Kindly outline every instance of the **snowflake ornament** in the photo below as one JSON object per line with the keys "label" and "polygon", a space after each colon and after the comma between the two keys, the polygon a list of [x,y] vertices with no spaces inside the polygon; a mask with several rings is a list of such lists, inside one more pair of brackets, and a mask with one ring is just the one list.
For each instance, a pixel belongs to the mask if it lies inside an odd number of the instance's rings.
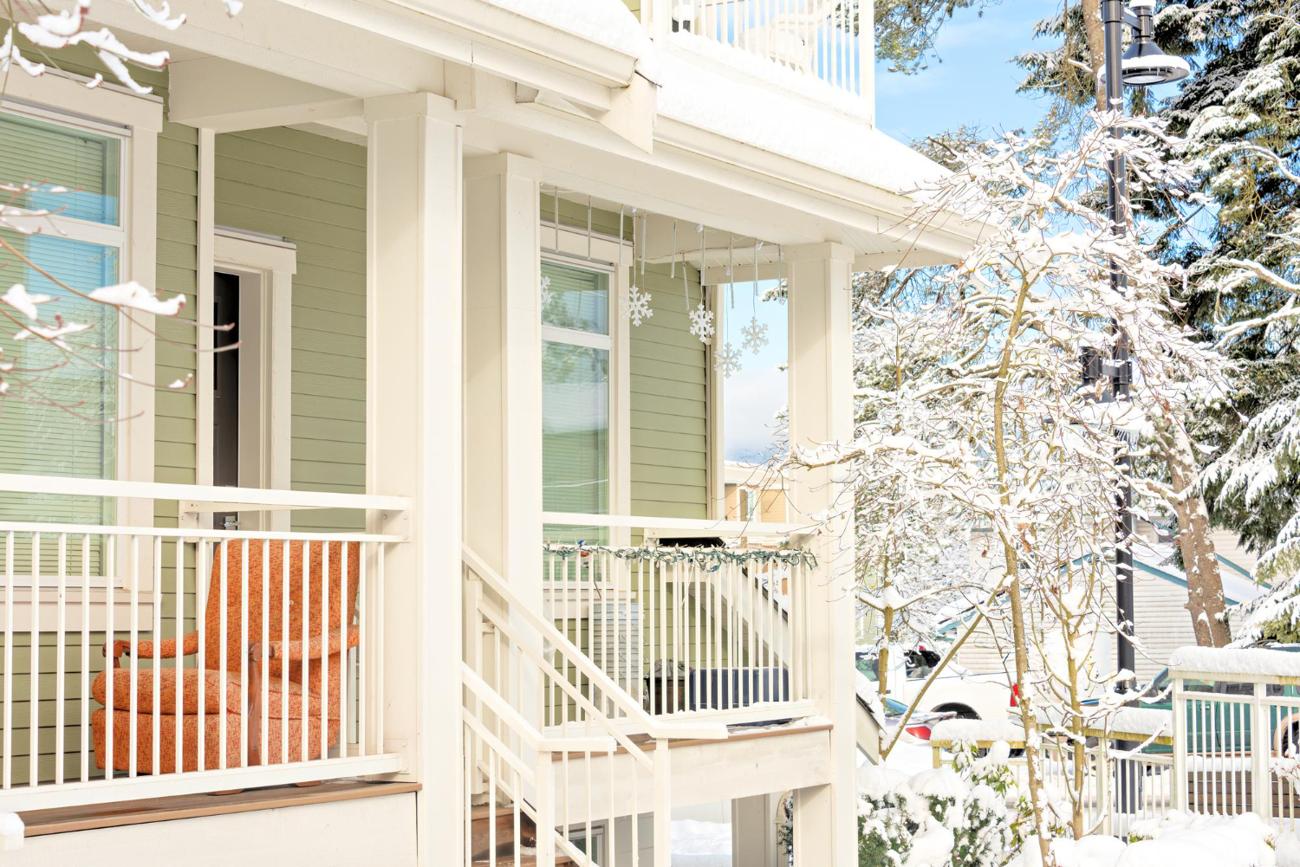
{"label": "snowflake ornament", "polygon": [[544,309],[549,306],[554,297],[554,293],[550,290],[551,278],[545,275],[541,277],[540,288],[540,297],[541,307]]}
{"label": "snowflake ornament", "polygon": [[630,290],[626,307],[626,314],[634,326],[639,327],[646,320],[653,317],[654,311],[650,305],[652,297],[650,293],[642,291],[639,287],[633,286]]}
{"label": "snowflake ornament", "polygon": [[706,309],[702,301],[690,315],[690,333],[695,336],[704,344],[708,344],[714,332],[713,318],[714,320],[714,313]]}
{"label": "snowflake ornament", "polygon": [[761,351],[769,342],[768,334],[769,326],[761,321],[755,316],[741,331],[743,338],[742,349],[755,354]]}
{"label": "snowflake ornament", "polygon": [[715,355],[715,369],[726,378],[730,378],[741,370],[741,352],[728,341]]}

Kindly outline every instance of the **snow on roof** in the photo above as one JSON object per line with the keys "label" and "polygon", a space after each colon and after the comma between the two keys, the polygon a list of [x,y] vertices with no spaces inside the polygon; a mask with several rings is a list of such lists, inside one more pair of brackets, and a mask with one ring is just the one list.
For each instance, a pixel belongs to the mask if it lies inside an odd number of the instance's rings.
{"label": "snow on roof", "polygon": [[[1144,571],[1186,587],[1186,574],[1176,565],[1174,546],[1168,543],[1142,540],[1133,546],[1135,565]],[[1250,601],[1261,595],[1266,588],[1256,583],[1250,573],[1235,563],[1221,556],[1215,556],[1222,564],[1232,567],[1220,571],[1226,601],[1231,605]]]}
{"label": "snow on roof", "polygon": [[959,742],[1017,742],[1025,740],[1023,727],[1009,719],[952,719],[942,721],[932,728],[931,740]]}
{"label": "snow on roof", "polygon": [[[727,64],[713,62],[704,52],[678,50],[677,44],[657,52],[658,109],[661,116],[896,193],[909,193],[943,175],[947,170],[872,126],[861,113],[851,114],[838,109],[820,93],[821,82],[808,81],[799,93],[789,88],[790,71],[774,63],[750,64],[732,58],[743,51],[728,49]],[[805,92],[818,87],[817,98]]]}
{"label": "snow on roof", "polygon": [[651,41],[638,19],[621,0],[515,0],[488,0],[489,4],[605,45],[611,48],[639,59],[651,52]]}
{"label": "snow on roof", "polygon": [[1175,676],[1182,672],[1192,672],[1219,675],[1236,675],[1242,677],[1300,677],[1300,652],[1260,648],[1214,648],[1191,646],[1176,649],[1169,659],[1169,667]]}

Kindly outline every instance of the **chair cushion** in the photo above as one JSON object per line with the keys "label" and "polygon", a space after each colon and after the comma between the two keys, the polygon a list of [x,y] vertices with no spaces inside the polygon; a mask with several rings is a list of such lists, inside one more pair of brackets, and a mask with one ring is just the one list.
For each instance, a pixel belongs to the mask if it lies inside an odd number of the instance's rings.
{"label": "chair cushion", "polygon": [[[220,714],[221,671],[207,669],[185,668],[180,673],[181,714],[198,714],[202,692],[204,714]],[[300,719],[303,713],[303,692],[301,684],[290,679],[287,684],[287,691],[282,692],[283,681],[274,674],[264,679],[267,692],[266,710],[268,718]],[[129,666],[101,672],[92,684],[91,694],[102,706],[107,704],[107,685],[110,672],[113,678],[113,707],[118,710],[131,710],[131,671]],[[161,668],[157,671],[160,697],[157,709],[162,714],[176,714],[177,669]],[[134,709],[137,714],[151,714],[155,711],[154,692],[154,670],[142,667],[136,674],[137,695]],[[239,672],[225,672],[226,713],[239,715],[241,704],[241,680]],[[319,718],[321,712],[319,694],[309,690],[307,694],[309,717]],[[338,720],[337,697],[327,712],[327,719]],[[249,694],[250,707],[254,697]],[[287,695],[287,710],[284,699]]]}

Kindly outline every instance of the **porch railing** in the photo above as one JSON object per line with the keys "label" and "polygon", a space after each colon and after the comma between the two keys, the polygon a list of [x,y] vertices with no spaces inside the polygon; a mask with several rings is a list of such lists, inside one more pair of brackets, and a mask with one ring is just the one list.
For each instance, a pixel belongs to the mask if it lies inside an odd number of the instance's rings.
{"label": "porch railing", "polygon": [[[735,722],[785,719],[811,713],[808,591],[816,561],[801,544],[802,530],[794,526],[547,513],[546,526],[597,528],[609,538],[640,536],[639,545],[548,544],[543,553],[543,584],[548,614],[563,634],[652,716],[670,718],[697,716]],[[547,703],[547,725],[565,725],[567,706],[554,695]]]}
{"label": "porch railing", "polygon": [[[30,809],[387,773],[399,770],[399,757],[383,752],[384,552],[403,538],[379,533],[178,528],[0,521],[3,647],[0,717],[0,810]],[[251,512],[319,508],[402,511],[405,502],[395,498],[130,483],[43,477],[0,476],[0,493],[50,493],[130,500],[176,500],[180,509],[229,507]]]}
{"label": "porch railing", "polygon": [[681,0],[672,4],[675,27],[716,43],[735,47],[768,60],[782,67],[850,94],[870,96],[874,48],[872,44],[873,16],[871,0]]}

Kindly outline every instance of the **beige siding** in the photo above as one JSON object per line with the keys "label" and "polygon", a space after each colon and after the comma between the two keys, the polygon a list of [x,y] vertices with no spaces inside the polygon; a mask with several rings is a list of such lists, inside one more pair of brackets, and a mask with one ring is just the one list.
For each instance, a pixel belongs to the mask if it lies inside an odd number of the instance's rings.
{"label": "beige siding", "polygon": [[[286,237],[297,247],[297,273],[293,282],[292,435],[292,485],[295,489],[363,492],[365,484],[365,148],[291,129],[277,128],[217,136],[216,149],[216,224]],[[293,516],[295,530],[357,524],[358,516],[304,513]]]}

